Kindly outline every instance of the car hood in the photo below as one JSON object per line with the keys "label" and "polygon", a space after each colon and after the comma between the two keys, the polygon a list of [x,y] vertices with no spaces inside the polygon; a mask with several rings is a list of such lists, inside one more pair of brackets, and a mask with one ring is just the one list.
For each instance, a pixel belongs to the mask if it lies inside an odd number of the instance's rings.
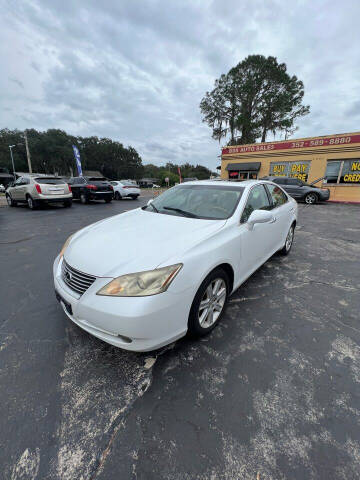
{"label": "car hood", "polygon": [[225,225],[226,220],[205,220],[162,214],[136,209],[98,222],[83,229],[75,234],[65,252],[64,257],[67,263],[73,267],[83,272],[102,277],[115,277],[123,274],[154,269],[173,257],[186,251],[205,239],[211,236]]}

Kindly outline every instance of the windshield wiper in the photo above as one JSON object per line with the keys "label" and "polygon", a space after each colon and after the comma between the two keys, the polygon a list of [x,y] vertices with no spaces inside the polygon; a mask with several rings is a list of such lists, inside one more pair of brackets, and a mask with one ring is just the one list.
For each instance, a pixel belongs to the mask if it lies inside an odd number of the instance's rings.
{"label": "windshield wiper", "polygon": [[157,214],[158,212],[159,214],[159,210],[152,204],[154,203],[150,203],[150,204],[146,206],[151,206]]}
{"label": "windshield wiper", "polygon": [[163,209],[168,210],[174,211],[181,214],[182,215],[188,217],[194,218],[198,218],[197,215],[194,214],[190,212],[177,208],[165,206],[164,205]]}

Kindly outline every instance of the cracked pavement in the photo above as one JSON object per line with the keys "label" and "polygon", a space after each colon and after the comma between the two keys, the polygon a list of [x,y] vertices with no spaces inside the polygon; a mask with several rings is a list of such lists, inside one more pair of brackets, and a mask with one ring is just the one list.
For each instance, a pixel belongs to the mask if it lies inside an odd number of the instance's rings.
{"label": "cracked pavement", "polygon": [[299,223],[292,252],[288,257],[274,256],[232,295],[222,323],[207,337],[195,342],[186,338],[156,352],[138,354],[122,351],[91,337],[69,321],[55,300],[52,281],[52,262],[68,235],[88,224],[146,203],[144,198],[136,202],[126,200],[109,204],[74,205],[72,209],[54,207],[31,212],[25,207],[0,209],[0,412],[0,478],[15,480],[30,479],[146,479],[197,480],[232,479],[359,479],[360,468],[360,207],[352,205],[329,204],[299,207]]}

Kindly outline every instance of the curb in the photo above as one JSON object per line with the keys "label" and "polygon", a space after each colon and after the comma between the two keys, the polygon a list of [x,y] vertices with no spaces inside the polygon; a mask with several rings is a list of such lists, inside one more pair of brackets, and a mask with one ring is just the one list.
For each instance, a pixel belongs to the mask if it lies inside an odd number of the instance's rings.
{"label": "curb", "polygon": [[332,203],[343,204],[347,204],[360,205],[360,201],[355,201],[339,200],[329,200],[326,202]]}

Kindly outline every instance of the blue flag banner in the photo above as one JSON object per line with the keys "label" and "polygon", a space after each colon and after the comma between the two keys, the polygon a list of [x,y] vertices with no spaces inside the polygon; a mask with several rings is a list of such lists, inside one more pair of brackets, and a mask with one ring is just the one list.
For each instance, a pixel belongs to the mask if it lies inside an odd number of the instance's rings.
{"label": "blue flag banner", "polygon": [[79,176],[82,176],[82,169],[80,155],[79,149],[76,147],[78,146],[72,145],[76,162]]}

